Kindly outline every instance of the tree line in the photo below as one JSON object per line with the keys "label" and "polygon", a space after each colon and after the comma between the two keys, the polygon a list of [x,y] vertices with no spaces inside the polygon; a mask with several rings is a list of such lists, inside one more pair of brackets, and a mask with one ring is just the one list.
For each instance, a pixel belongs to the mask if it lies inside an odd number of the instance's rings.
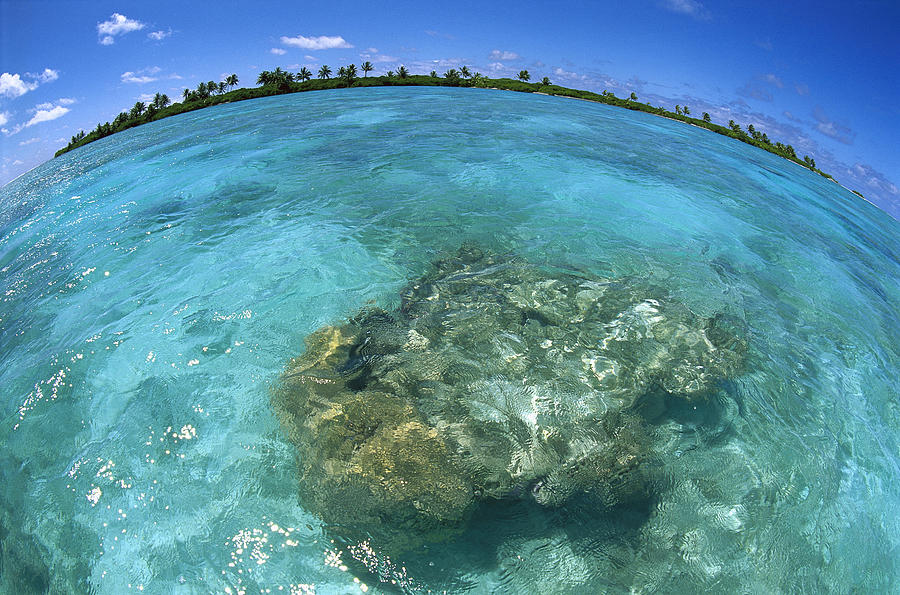
{"label": "tree line", "polygon": [[261,71],[256,80],[257,88],[232,90],[239,82],[237,75],[233,74],[218,82],[212,80],[199,83],[195,89],[184,89],[181,102],[173,105],[166,94],[157,93],[149,104],[139,101],[128,111],[121,112],[112,121],[100,124],[90,133],[80,132],[73,136],[69,144],[57,152],[57,156],[75,148],[128,128],[165,117],[222,103],[279,94],[357,86],[425,85],[493,88],[527,92],[538,92],[599,102],[662,116],[692,124],[758,147],[804,166],[826,178],[833,179],[830,175],[816,168],[815,160],[807,155],[800,159],[791,145],[771,141],[765,133],[758,130],[751,124],[744,129],[732,120],[725,126],[712,122],[710,114],[704,111],[701,118],[692,118],[689,106],[676,105],[674,112],[639,101],[634,91],[628,98],[620,98],[608,90],[597,93],[554,85],[546,75],[538,83],[530,83],[531,76],[528,70],[521,70],[515,79],[505,78],[489,78],[464,66],[449,69],[440,76],[433,70],[427,75],[413,75],[402,65],[382,76],[367,77],[374,67],[370,61],[364,61],[359,68],[354,64],[340,66],[336,73],[327,65],[322,65],[315,76],[306,66],[295,73],[278,68]]}

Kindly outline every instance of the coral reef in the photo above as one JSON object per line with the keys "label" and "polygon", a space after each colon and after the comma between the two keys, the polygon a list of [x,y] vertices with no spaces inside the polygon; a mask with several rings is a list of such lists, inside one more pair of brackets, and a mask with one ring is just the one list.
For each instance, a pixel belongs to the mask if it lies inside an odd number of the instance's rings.
{"label": "coral reef", "polygon": [[699,317],[659,288],[638,279],[609,280],[539,267],[516,258],[487,253],[473,246],[463,246],[457,253],[436,261],[429,272],[403,291],[401,307],[393,312],[367,308],[344,325],[321,328],[306,339],[306,352],[288,364],[272,400],[288,436],[298,449],[301,501],[326,522],[399,549],[448,538],[461,531],[478,500],[528,497],[544,507],[562,506],[573,496],[593,498],[602,507],[646,495],[647,439],[632,405],[648,391],[663,391],[668,398],[699,399],[714,389],[716,381],[739,372],[746,348],[740,321],[726,316]]}

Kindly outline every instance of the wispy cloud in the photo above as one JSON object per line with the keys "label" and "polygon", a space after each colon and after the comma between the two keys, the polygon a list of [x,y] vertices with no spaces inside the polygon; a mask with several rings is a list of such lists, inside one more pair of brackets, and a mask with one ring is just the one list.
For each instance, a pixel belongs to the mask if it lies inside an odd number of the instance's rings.
{"label": "wispy cloud", "polygon": [[770,73],[762,76],[762,80],[777,87],[779,89],[784,87],[782,80],[774,74]]}
{"label": "wispy cloud", "polygon": [[0,95],[11,98],[15,98],[37,88],[38,84],[25,81],[24,82],[19,74],[12,74],[5,72],[0,75]]}
{"label": "wispy cloud", "polygon": [[48,83],[56,80],[60,77],[58,71],[49,68],[45,68],[42,72],[38,73],[26,73],[26,77],[27,76],[34,79],[39,83]]}
{"label": "wispy cloud", "polygon": [[136,20],[130,19],[124,15],[117,13],[113,13],[109,20],[97,24],[97,29],[100,45],[112,45],[115,40],[114,38],[128,33],[134,31],[143,29],[146,25]]}
{"label": "wispy cloud", "polygon": [[675,13],[687,15],[699,20],[711,20],[711,15],[707,9],[698,0],[662,0],[662,6],[666,9]]}
{"label": "wispy cloud", "polygon": [[401,62],[400,58],[385,54],[379,54],[377,48],[369,48],[364,52],[360,53],[360,59],[371,61],[375,63],[392,63]]}
{"label": "wispy cloud", "polygon": [[283,55],[287,53],[287,50],[280,48],[271,48],[269,52],[275,55]]}
{"label": "wispy cloud", "polygon": [[73,98],[67,98],[63,97],[65,98],[60,98],[56,101],[61,105],[71,105],[78,102],[77,101],[77,100]]}
{"label": "wispy cloud", "polygon": [[455,36],[445,33],[434,30],[425,30],[424,32],[428,35],[432,37],[441,38],[449,40],[455,39]]}
{"label": "wispy cloud", "polygon": [[25,124],[25,128],[32,126],[39,123],[55,120],[67,114],[70,110],[69,108],[61,106],[56,106],[49,109],[38,109],[32,118]]}
{"label": "wispy cloud", "polygon": [[152,40],[159,41],[171,36],[174,32],[170,29],[165,31],[161,30],[155,31],[148,33],[147,37]]}
{"label": "wispy cloud", "polygon": [[490,53],[489,58],[496,61],[507,61],[516,60],[521,57],[516,53],[511,51],[503,51],[495,49]]}
{"label": "wispy cloud", "polygon": [[353,46],[344,40],[343,36],[329,36],[307,37],[300,35],[294,37],[283,36],[279,39],[283,45],[311,50],[338,49],[352,48]]}
{"label": "wispy cloud", "polygon": [[41,141],[40,137],[32,137],[32,138],[22,141],[21,141],[17,144],[20,146],[26,146]]}
{"label": "wispy cloud", "polygon": [[804,96],[809,94],[809,88],[807,84],[801,83],[795,83],[794,88],[798,95]]}
{"label": "wispy cloud", "polygon": [[822,134],[840,142],[849,145],[853,144],[855,139],[856,133],[847,126],[834,121],[827,117],[823,109],[818,105],[813,112],[813,116],[816,121],[816,130]]}
{"label": "wispy cloud", "polygon": [[0,112],[0,126],[3,126],[7,124],[9,120],[9,118],[11,114],[8,112]]}
{"label": "wispy cloud", "polygon": [[775,87],[780,89],[784,87],[783,81],[773,73],[756,76],[744,85],[735,91],[739,96],[760,101],[769,102],[773,102],[773,96],[770,88]]}
{"label": "wispy cloud", "polygon": [[763,40],[757,40],[753,43],[758,47],[767,51],[773,51],[774,47],[770,39],[767,38]]}
{"label": "wispy cloud", "polygon": [[888,197],[891,203],[894,207],[894,215],[900,214],[900,188],[894,183],[889,180],[885,175],[868,165],[860,163],[856,163],[851,167],[847,167],[847,175],[852,178],[859,181],[866,187],[865,190],[873,191],[879,194]]}
{"label": "wispy cloud", "polygon": [[161,71],[161,68],[157,66],[153,66],[135,72],[131,71],[127,71],[121,75],[121,81],[124,83],[131,83],[142,84],[159,80],[159,76],[155,76]]}

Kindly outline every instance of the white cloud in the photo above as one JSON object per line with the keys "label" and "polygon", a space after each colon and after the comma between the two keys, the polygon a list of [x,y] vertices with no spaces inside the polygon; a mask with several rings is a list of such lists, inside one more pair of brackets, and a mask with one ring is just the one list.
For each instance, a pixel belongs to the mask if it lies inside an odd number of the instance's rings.
{"label": "white cloud", "polygon": [[287,51],[281,48],[273,48],[269,50],[272,54],[279,55],[283,55],[287,53]]}
{"label": "white cloud", "polygon": [[[161,68],[157,66],[145,68],[136,72],[128,71],[121,75],[121,81],[125,83],[133,83],[142,84],[159,80],[159,77],[153,76],[161,72]],[[176,75],[169,78],[181,78]]]}
{"label": "white cloud", "polygon": [[26,73],[27,76],[32,78],[41,83],[46,83],[54,81],[58,79],[58,71],[49,68],[45,68],[43,72],[39,73]]}
{"label": "white cloud", "polygon": [[0,112],[0,126],[3,126],[8,123],[10,114],[9,112]]}
{"label": "white cloud", "polygon": [[809,95],[809,88],[807,84],[801,83],[795,83],[795,89],[798,95]]}
{"label": "white cloud", "polygon": [[26,146],[40,141],[41,139],[38,137],[34,137],[27,140],[22,141],[18,142],[19,146]]}
{"label": "white cloud", "polygon": [[97,24],[97,30],[100,37],[99,43],[103,45],[110,45],[114,43],[114,37],[138,30],[143,29],[146,25],[136,20],[130,19],[123,15],[118,13],[113,13],[109,20]]}
{"label": "white cloud", "polygon": [[367,53],[374,54],[378,53],[378,49],[373,47],[369,47],[371,48],[367,48],[366,51]]}
{"label": "white cloud", "polygon": [[22,80],[19,74],[12,74],[5,72],[0,75],[0,95],[12,98],[18,97],[38,87],[37,83],[30,83]]}
{"label": "white cloud", "polygon": [[709,12],[704,8],[703,4],[695,0],[664,0],[662,4],[667,9],[674,12],[691,16],[700,20],[708,20],[710,17]]}
{"label": "white cloud", "polygon": [[283,45],[305,49],[312,50],[335,49],[352,48],[353,46],[346,42],[342,36],[329,36],[307,37],[302,36],[292,37],[283,36],[279,39]]}
{"label": "white cloud", "polygon": [[848,145],[852,145],[856,136],[856,132],[851,129],[847,125],[831,120],[819,105],[813,110],[813,116],[817,123],[815,127],[822,134],[832,138],[837,141]]}
{"label": "white cloud", "polygon": [[317,58],[313,56],[309,55],[305,55],[304,58],[305,59],[312,62],[316,62],[317,60]]}
{"label": "white cloud", "polygon": [[25,125],[26,128],[42,122],[51,121],[63,116],[70,111],[70,109],[62,106],[57,106],[47,110],[39,109],[31,119]]}
{"label": "white cloud", "polygon": [[783,83],[781,79],[774,74],[768,73],[761,78],[767,82],[774,85],[779,88],[783,88]]}
{"label": "white cloud", "polygon": [[170,28],[168,31],[158,30],[160,31],[155,31],[148,33],[147,37],[153,40],[159,41],[168,37],[172,35],[172,31]]}
{"label": "white cloud", "polygon": [[73,104],[77,102],[77,100],[73,98],[60,98],[56,101],[61,105],[69,105]]}
{"label": "white cloud", "polygon": [[42,103],[35,106],[34,111],[41,110],[47,110],[52,108],[53,104],[49,102],[45,102],[47,103]]}
{"label": "white cloud", "polygon": [[133,72],[129,71],[121,74],[121,81],[124,83],[135,83],[142,84],[155,81],[158,78],[144,75],[138,75]]}
{"label": "white cloud", "polygon": [[495,60],[501,61],[516,60],[520,58],[520,57],[517,53],[509,51],[501,51],[494,49],[490,55],[490,59]]}
{"label": "white cloud", "polygon": [[365,54],[360,54],[360,57],[365,60],[368,60],[375,63],[390,63],[399,62],[400,58],[388,55],[382,54],[375,55]]}

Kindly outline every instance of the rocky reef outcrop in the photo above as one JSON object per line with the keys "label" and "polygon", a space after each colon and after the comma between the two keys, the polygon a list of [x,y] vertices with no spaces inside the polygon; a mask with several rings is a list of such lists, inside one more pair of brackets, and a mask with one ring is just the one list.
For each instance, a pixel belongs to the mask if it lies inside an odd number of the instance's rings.
{"label": "rocky reef outcrop", "polygon": [[306,352],[289,362],[273,394],[273,405],[288,436],[298,449],[301,502],[325,521],[355,538],[372,537],[394,551],[448,538],[463,530],[474,508],[485,499],[531,498],[541,506],[558,507],[575,497],[590,498],[605,507],[647,495],[648,442],[634,405],[645,394],[654,390],[674,399],[702,399],[723,379],[740,371],[746,348],[741,321],[721,314],[710,318],[697,316],[662,289],[638,278],[604,279],[534,265],[522,259],[485,252],[474,246],[463,246],[458,252],[436,261],[425,275],[405,288],[397,310],[365,309],[345,323],[320,329],[306,339]]}

